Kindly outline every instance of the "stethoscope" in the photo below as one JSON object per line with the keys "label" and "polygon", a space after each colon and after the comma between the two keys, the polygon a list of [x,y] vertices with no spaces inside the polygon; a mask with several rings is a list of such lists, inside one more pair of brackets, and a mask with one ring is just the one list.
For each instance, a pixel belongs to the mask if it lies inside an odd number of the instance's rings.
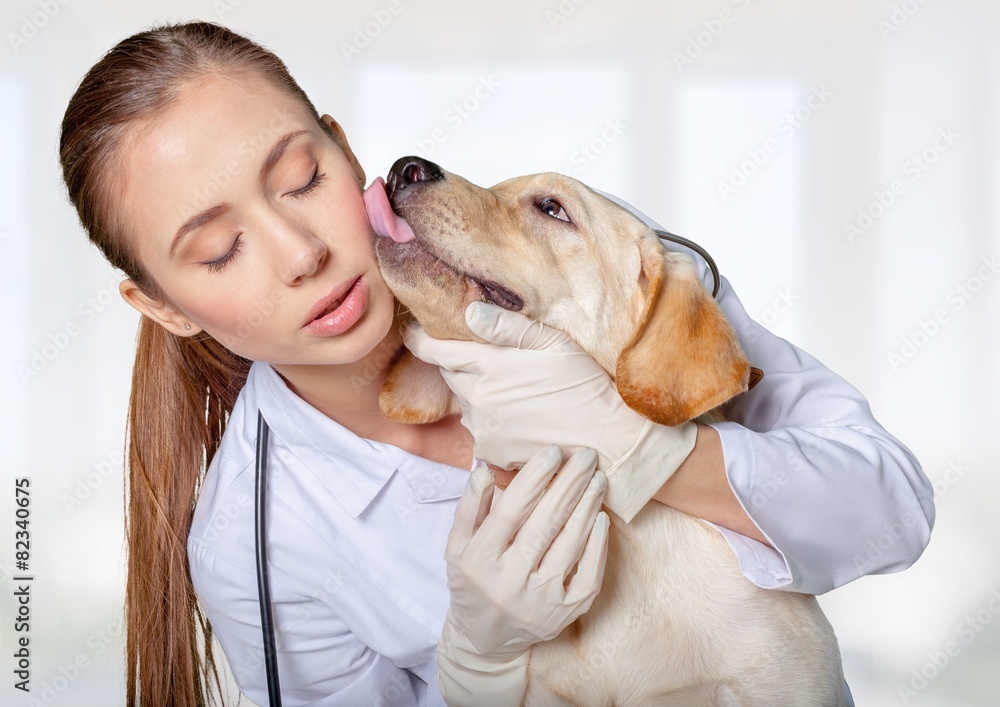
{"label": "stethoscope", "polygon": [[[265,502],[266,490],[267,455],[269,428],[262,412],[258,409],[257,438],[255,452],[255,542],[257,581],[269,706],[280,707],[281,703],[275,635],[270,597],[267,561]],[[703,257],[711,270],[714,280],[712,296],[716,297],[721,285],[721,279],[715,261],[706,250],[694,242],[666,231],[653,229],[659,237],[686,246]]]}
{"label": "stethoscope", "polygon": [[280,707],[281,703],[275,637],[271,607],[267,561],[266,528],[266,488],[267,454],[269,428],[262,412],[258,409],[257,436],[255,454],[255,548],[258,592],[269,706]]}

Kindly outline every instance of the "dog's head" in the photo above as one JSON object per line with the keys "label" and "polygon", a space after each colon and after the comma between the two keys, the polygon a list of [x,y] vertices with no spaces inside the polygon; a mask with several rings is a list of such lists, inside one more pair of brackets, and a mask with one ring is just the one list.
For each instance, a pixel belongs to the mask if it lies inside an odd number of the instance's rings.
{"label": "dog's head", "polygon": [[469,303],[478,299],[515,311],[566,332],[616,380],[619,392],[629,406],[658,424],[677,425],[704,413],[747,389],[750,367],[731,327],[699,278],[689,257],[667,251],[653,231],[629,212],[570,177],[549,173],[510,179],[485,190],[418,157],[403,157],[393,165],[386,181],[387,203],[378,191],[366,195],[370,213],[387,236],[376,239],[376,250],[383,275],[390,288],[431,336],[438,338],[477,339],[467,328],[463,312]]}

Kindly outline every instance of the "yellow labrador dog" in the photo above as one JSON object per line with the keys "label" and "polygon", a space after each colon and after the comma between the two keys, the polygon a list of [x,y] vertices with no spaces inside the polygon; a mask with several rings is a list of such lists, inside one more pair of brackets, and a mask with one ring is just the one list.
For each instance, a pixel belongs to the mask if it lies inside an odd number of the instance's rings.
{"label": "yellow labrador dog", "polygon": [[[485,190],[418,157],[399,159],[390,171],[385,192],[379,184],[365,197],[377,231],[387,236],[376,240],[377,257],[390,288],[432,337],[473,340],[463,314],[470,301],[483,299],[565,331],[613,376],[620,394],[630,407],[660,424],[676,425],[705,413],[747,389],[750,368],[730,324],[702,284],[689,257],[667,251],[657,236],[633,215],[575,180],[554,173],[519,177]],[[847,706],[838,643],[814,596],[758,588],[744,577],[723,537],[705,523],[659,503],[649,503],[628,525],[611,512],[609,550],[602,590],[588,612],[553,640],[532,647],[525,705],[643,706],[758,705],[765,707]],[[436,369],[404,352],[387,378],[380,399],[385,414],[411,422],[435,420],[460,410]]]}

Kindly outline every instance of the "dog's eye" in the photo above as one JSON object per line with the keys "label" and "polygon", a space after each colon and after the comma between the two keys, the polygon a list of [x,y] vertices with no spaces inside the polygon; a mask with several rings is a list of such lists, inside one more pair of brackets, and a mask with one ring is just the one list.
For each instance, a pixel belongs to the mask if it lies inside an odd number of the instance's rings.
{"label": "dog's eye", "polygon": [[547,215],[567,222],[571,221],[560,203],[554,199],[548,198],[539,203],[539,209]]}

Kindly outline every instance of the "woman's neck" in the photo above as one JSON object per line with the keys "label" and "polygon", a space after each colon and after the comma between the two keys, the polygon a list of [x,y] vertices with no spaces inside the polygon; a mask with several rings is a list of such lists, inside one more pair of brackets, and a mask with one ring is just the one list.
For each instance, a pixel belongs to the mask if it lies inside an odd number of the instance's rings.
{"label": "woman's neck", "polygon": [[420,456],[467,469],[472,465],[472,436],[461,426],[458,416],[450,416],[438,422],[418,425],[397,422],[384,416],[378,404],[378,396],[385,378],[403,343],[397,326],[392,326],[384,339],[366,356],[350,364],[305,366],[274,366],[293,392],[315,408],[341,425],[361,437],[394,445]]}
{"label": "woman's neck", "polygon": [[343,426],[364,437],[373,438],[368,432],[379,429],[392,422],[381,414],[378,404],[378,394],[392,362],[402,345],[402,339],[396,327],[390,327],[390,331],[366,356],[352,363],[335,365],[274,365],[275,370],[281,375],[291,390],[308,403]]}

